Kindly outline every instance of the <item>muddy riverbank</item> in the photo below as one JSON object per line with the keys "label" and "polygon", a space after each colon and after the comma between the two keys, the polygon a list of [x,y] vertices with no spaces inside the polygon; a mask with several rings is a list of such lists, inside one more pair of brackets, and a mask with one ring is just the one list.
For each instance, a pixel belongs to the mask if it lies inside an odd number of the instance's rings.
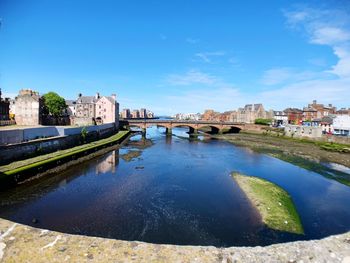
{"label": "muddy riverbank", "polygon": [[350,186],[350,153],[339,152],[326,150],[316,143],[312,141],[300,140],[282,137],[260,134],[241,133],[237,134],[212,135],[213,138],[227,141],[237,146],[246,147],[256,152],[266,154],[298,166],[311,171],[315,171],[324,176],[333,179]]}

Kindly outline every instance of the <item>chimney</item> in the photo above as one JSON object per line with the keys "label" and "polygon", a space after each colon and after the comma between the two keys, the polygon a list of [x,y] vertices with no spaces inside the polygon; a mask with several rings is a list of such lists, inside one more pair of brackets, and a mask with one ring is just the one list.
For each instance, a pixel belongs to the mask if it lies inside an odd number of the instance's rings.
{"label": "chimney", "polygon": [[79,93],[78,96],[79,98],[82,97],[82,93]]}
{"label": "chimney", "polygon": [[95,96],[96,99],[99,99],[100,98],[100,94],[97,92]]}
{"label": "chimney", "polygon": [[314,105],[317,104],[317,100],[313,100],[313,103]]}
{"label": "chimney", "polygon": [[331,108],[332,108],[332,104],[327,105]]}
{"label": "chimney", "polygon": [[111,97],[114,98],[112,99],[116,101],[116,94],[111,94]]}

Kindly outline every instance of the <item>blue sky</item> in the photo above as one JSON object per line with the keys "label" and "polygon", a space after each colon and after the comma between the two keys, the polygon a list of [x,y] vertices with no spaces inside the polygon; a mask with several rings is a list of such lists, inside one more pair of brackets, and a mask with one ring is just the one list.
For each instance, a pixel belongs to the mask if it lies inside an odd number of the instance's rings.
{"label": "blue sky", "polygon": [[0,86],[6,95],[13,97],[23,88],[31,88],[43,94],[54,90],[67,99],[75,99],[78,93],[93,95],[98,91],[106,96],[116,92],[121,108],[149,108],[157,114],[172,114],[180,112],[200,112],[208,108],[222,111],[235,109],[247,103],[263,103],[267,109],[283,109],[290,106],[301,107],[314,99],[324,103],[333,103],[340,107],[350,107],[350,2],[338,0],[316,1],[281,1],[181,0],[166,1],[126,0],[102,1],[34,0],[30,1],[0,0]]}

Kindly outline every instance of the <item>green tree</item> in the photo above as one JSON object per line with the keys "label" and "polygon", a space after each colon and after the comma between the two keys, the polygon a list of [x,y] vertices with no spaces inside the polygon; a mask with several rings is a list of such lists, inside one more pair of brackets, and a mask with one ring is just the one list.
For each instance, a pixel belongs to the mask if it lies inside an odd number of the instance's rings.
{"label": "green tree", "polygon": [[63,111],[63,110],[67,108],[67,106],[65,102],[65,99],[54,92],[50,92],[48,93],[43,95],[44,104],[47,112],[51,115],[55,117],[58,117],[62,115]]}
{"label": "green tree", "polygon": [[265,125],[269,125],[273,122],[272,121],[271,119],[266,119],[258,118],[256,119],[255,120],[255,124]]}

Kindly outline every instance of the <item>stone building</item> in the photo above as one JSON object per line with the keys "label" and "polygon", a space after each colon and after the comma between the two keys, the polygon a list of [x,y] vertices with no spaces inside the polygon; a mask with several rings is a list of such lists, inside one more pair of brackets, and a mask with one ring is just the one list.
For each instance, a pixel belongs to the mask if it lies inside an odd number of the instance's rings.
{"label": "stone building", "polygon": [[133,110],[131,113],[131,118],[140,118],[140,114],[139,110]]}
{"label": "stone building", "polygon": [[80,126],[83,125],[89,125],[111,123],[116,123],[118,126],[119,120],[119,105],[116,101],[116,97],[115,93],[110,96],[102,96],[98,93],[94,96],[84,96],[80,93],[76,101],[66,101],[69,108],[68,114],[69,112],[71,119],[71,124]]}
{"label": "stone building", "polygon": [[140,111],[140,118],[147,118],[147,110],[145,108],[141,108]]}
{"label": "stone building", "polygon": [[121,114],[121,118],[126,119],[131,118],[131,116],[130,109],[126,108],[125,110],[124,108]]}
{"label": "stone building", "polygon": [[95,96],[84,96],[80,93],[77,100],[76,101],[75,115],[72,119],[72,124],[77,125],[91,125],[95,124],[96,108],[96,103],[99,97],[99,96],[98,92]]}
{"label": "stone building", "polygon": [[261,119],[265,119],[267,118],[267,114],[262,104],[258,103],[260,104],[248,104],[243,108],[239,108],[237,112],[237,122],[246,123],[254,123],[256,119],[261,118]]}
{"label": "stone building", "polygon": [[15,99],[16,110],[15,119],[17,125],[37,125],[42,124],[42,118],[43,102],[38,92],[28,89],[24,90],[20,90],[19,95]]}
{"label": "stone building", "polygon": [[72,100],[65,100],[66,102],[67,107],[66,110],[66,114],[69,116],[75,116],[76,114],[76,101]]}
{"label": "stone building", "polygon": [[10,102],[8,98],[3,99],[1,89],[0,90],[0,120],[9,120],[9,112]]}
{"label": "stone building", "polygon": [[118,122],[119,116],[119,105],[116,101],[116,96],[117,95],[113,94],[110,96],[99,96],[99,97],[96,103],[96,113],[95,118],[104,124],[105,123],[114,123]]}

